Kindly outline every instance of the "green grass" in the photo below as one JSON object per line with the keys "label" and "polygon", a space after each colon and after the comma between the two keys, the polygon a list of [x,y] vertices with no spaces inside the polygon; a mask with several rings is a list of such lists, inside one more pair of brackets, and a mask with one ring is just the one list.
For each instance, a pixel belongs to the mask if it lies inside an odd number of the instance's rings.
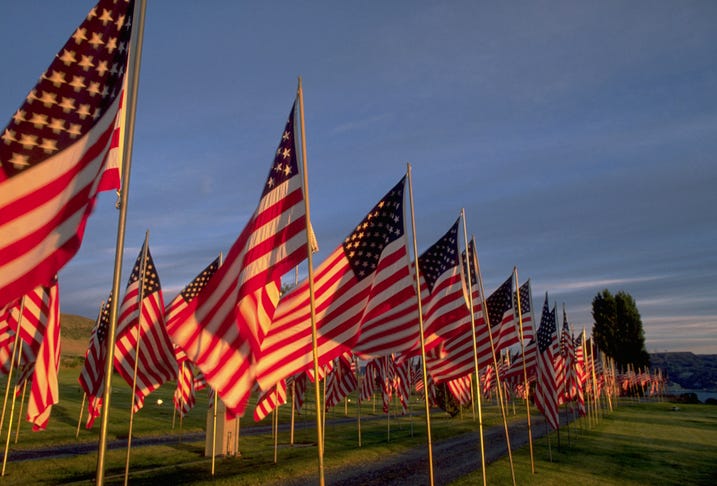
{"label": "green grass", "polygon": [[[607,414],[592,428],[583,421],[571,426],[569,441],[567,430],[562,430],[560,449],[554,432],[550,438],[550,450],[546,437],[535,440],[536,475],[531,474],[528,447],[513,451],[517,484],[561,485],[578,482],[582,485],[713,484],[717,474],[717,407],[705,405],[679,405],[680,411],[672,411],[673,403],[657,403],[621,403],[612,414]],[[164,445],[132,447],[130,470],[132,484],[230,484],[234,485],[279,484],[288,478],[317,474],[317,459],[313,389],[309,389],[303,416],[297,416],[294,446],[289,446],[289,431],[279,431],[278,463],[274,464],[274,441],[267,429],[271,424],[271,418],[256,424],[252,419],[253,403],[249,405],[247,416],[241,420],[239,447],[242,457],[217,458],[214,479],[211,475],[211,461],[204,456],[204,440],[188,440],[189,434],[204,432],[207,421],[207,395],[200,391],[196,406],[182,422],[181,433],[177,417],[173,430],[172,384],[167,384],[148,397],[144,408],[134,417],[133,440],[156,436],[173,436],[174,440]],[[96,473],[99,418],[93,430],[80,429],[79,437],[75,436],[82,395],[77,379],[80,369],[63,367],[60,374],[61,402],[54,407],[48,429],[42,432],[31,432],[29,424],[21,422],[18,444],[10,443],[10,451],[83,443],[93,446],[91,453],[72,457],[49,457],[38,460],[9,462],[0,484],[92,484]],[[423,403],[415,400],[410,417],[391,417],[390,426],[378,403],[364,403],[361,412],[362,447],[358,448],[355,396],[346,421],[343,405],[327,413],[324,465],[326,469],[374,462],[388,455],[427,445]],[[127,439],[131,389],[115,374],[108,431],[108,442]],[[449,418],[444,412],[431,414],[431,433],[433,442],[478,429],[470,411],[464,411],[463,417]],[[108,449],[105,460],[106,484],[122,484],[126,449],[118,449]],[[512,484],[508,460],[504,458],[488,466],[487,477],[490,485]],[[485,427],[502,423],[496,405],[484,403],[483,415]],[[482,478],[479,471],[454,484],[482,484]],[[280,407],[279,424],[289,424],[290,406]],[[16,430],[19,400],[16,404],[12,440]],[[523,420],[520,405],[512,419]],[[4,446],[7,428],[6,420],[2,437]],[[157,407],[158,397],[165,403]]]}
{"label": "green grass", "polygon": [[[667,484],[712,485],[717,482],[717,407],[706,405],[678,405],[679,410],[673,410],[674,403],[623,403],[611,414],[607,414],[590,430],[586,424],[571,427],[570,445],[566,430],[561,431],[561,448],[557,448],[557,437],[555,433],[550,434],[550,449],[546,436],[535,441],[535,476],[531,472],[529,449],[524,448],[513,454],[517,485],[552,485],[579,484],[583,486]],[[492,485],[511,485],[512,481],[508,458],[503,458],[487,467],[486,471],[488,483]],[[453,483],[454,486],[482,484],[482,475],[478,472]]]}

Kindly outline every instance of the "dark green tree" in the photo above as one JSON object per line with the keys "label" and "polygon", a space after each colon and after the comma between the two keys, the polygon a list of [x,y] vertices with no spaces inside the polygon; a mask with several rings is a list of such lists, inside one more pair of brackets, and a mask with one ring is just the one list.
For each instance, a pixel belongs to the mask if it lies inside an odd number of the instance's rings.
{"label": "dark green tree", "polygon": [[593,336],[598,347],[608,356],[614,359],[619,369],[626,369],[629,364],[637,369],[650,366],[650,358],[645,348],[644,330],[640,315],[633,297],[628,292],[620,291],[613,296],[609,290],[605,289],[593,298]]}

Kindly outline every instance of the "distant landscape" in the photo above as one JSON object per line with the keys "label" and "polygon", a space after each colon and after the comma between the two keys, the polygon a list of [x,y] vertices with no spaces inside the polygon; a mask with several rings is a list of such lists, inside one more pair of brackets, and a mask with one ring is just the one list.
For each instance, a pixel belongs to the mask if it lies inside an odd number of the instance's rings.
{"label": "distant landscape", "polygon": [[[672,384],[688,390],[700,390],[717,391],[717,354],[699,355],[689,352],[663,352],[659,353],[650,353],[652,370],[659,368],[669,379],[668,385]],[[85,317],[67,314],[62,314],[61,318],[62,334],[62,357],[71,362],[75,362],[78,357],[84,357],[91,331],[95,321]]]}

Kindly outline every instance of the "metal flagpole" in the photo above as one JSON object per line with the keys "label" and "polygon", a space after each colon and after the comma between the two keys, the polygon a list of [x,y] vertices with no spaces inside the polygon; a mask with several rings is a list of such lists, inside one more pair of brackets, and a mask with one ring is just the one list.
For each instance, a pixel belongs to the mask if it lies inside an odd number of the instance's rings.
{"label": "metal flagpole", "polygon": [[83,393],[83,396],[81,404],[77,427],[76,430],[76,440],[79,436],[79,433],[81,426],[82,419],[84,407],[87,395],[86,393]]}
{"label": "metal flagpole", "polygon": [[23,297],[20,306],[20,311],[12,354],[11,353],[10,367],[8,374],[4,399],[3,403],[2,414],[0,417],[0,434],[1,434],[4,421],[7,403],[9,396],[15,360],[17,354],[20,341],[20,331],[24,310],[24,305],[25,297]]}
{"label": "metal flagpole", "polygon": [[[23,296],[21,303],[12,355],[11,354],[10,368],[8,372],[5,396],[2,413],[2,417],[0,417],[0,434],[2,431],[8,396],[9,396],[12,379],[13,370],[17,357],[18,367],[22,354],[19,349],[21,345],[20,337],[24,311],[25,296]],[[4,453],[2,468],[0,476],[4,476],[6,465],[12,426],[15,402],[15,393],[13,392],[10,414],[8,422],[7,438]]]}
{"label": "metal flagpole", "polygon": [[300,113],[301,141],[301,148],[303,175],[303,181],[307,243],[308,278],[309,286],[310,308],[310,316],[312,331],[313,360],[315,380],[315,396],[317,413],[316,417],[317,427],[317,445],[318,459],[319,485],[324,486],[325,482],[324,473],[324,463],[323,458],[324,454],[323,429],[320,406],[321,400],[318,379],[319,375],[318,352],[318,343],[316,321],[314,282],[313,275],[312,236],[310,230],[310,207],[308,185],[305,126],[303,97],[302,80],[300,76],[298,79],[298,93]]}
{"label": "metal flagpole", "polygon": [[26,396],[26,392],[27,384],[28,380],[26,379],[23,383],[23,388],[22,395],[18,417],[15,436],[14,440],[14,444],[17,444],[18,441],[20,428],[22,420],[22,415]]}
{"label": "metal flagpole", "polygon": [[[128,68],[128,89],[126,99],[129,108],[126,113],[126,126],[122,147],[122,169],[118,224],[112,290],[112,295],[118,296],[120,285],[125,234],[126,218],[130,185],[131,157],[132,153],[140,69],[146,4],[146,0],[139,0],[135,5],[132,22],[136,25],[137,33],[131,37],[130,56],[132,61]],[[98,455],[96,473],[96,486],[104,485],[105,454],[107,443],[109,415],[111,394],[111,384],[114,356],[114,349],[119,297],[114,297],[110,307],[110,318],[107,341],[107,356],[105,370],[105,386],[103,396],[103,407],[98,449]]]}
{"label": "metal flagpole", "polygon": [[489,313],[487,308],[487,304],[477,250],[477,244],[474,248],[475,252],[475,259],[477,270],[477,274],[482,302],[482,307],[484,310],[484,318],[487,327],[491,348],[491,353],[496,374],[497,393],[499,401],[504,426],[507,450],[511,471],[513,485],[516,486],[516,480],[507,421],[506,412],[503,399],[502,387],[499,375],[497,372],[498,367],[495,352],[495,348],[492,333]]}
{"label": "metal flagpole", "polygon": [[[213,410],[212,433],[211,460],[211,476],[214,477],[215,473],[216,452],[217,432],[217,411],[219,403],[217,390],[213,390]],[[224,253],[220,252],[219,259],[219,268],[223,263],[223,254]]]}
{"label": "metal flagpole", "polygon": [[[467,226],[464,207],[460,211],[463,222],[464,241],[466,256],[466,267],[468,274],[466,278],[468,286],[468,301],[471,320],[471,330],[473,350],[475,382],[476,384],[475,391],[475,403],[477,401],[479,428],[481,456],[482,476],[484,486],[487,485],[487,479],[485,457],[485,450],[482,411],[482,402],[480,386],[479,371],[476,331],[473,298],[473,291],[471,277],[475,267],[472,267],[470,258],[469,245],[467,234]],[[473,395],[473,386],[471,386],[471,392]]]}
{"label": "metal flagpole", "polygon": [[407,170],[411,219],[413,242],[415,274],[418,314],[423,379],[425,392],[424,397],[427,432],[427,442],[429,465],[429,471],[430,485],[434,486],[433,458],[430,419],[430,409],[428,393],[428,381],[426,363],[426,355],[422,313],[422,308],[420,286],[420,277],[418,261],[419,256],[418,251],[415,224],[415,218],[412,187],[411,166],[407,163]]}
{"label": "metal flagpole", "polygon": [[[79,436],[79,434],[83,413],[84,407],[87,396],[87,394],[83,392],[83,397],[80,409],[80,415],[79,413],[78,423],[76,431],[76,440]],[[102,310],[105,304],[104,299],[101,303],[96,321],[95,320],[95,325],[94,329],[96,329],[99,324],[101,318]]]}
{"label": "metal flagpole", "polygon": [[356,363],[357,385],[358,392],[357,399],[357,423],[358,443],[358,447],[362,447],[361,419],[361,408],[362,404],[361,395],[361,388],[362,380],[360,370],[360,359],[357,357],[355,357]]}
{"label": "metal flagpole", "polygon": [[149,229],[147,229],[142,254],[142,259],[139,271],[138,314],[136,336],[135,363],[134,362],[132,389],[130,408],[129,428],[125,466],[124,485],[128,486],[128,478],[131,449],[131,444],[133,427],[134,409],[138,369],[138,364],[140,359],[141,343],[142,316],[143,306],[144,292],[145,274],[147,262]]}
{"label": "metal flagpole", "polygon": [[[535,466],[533,446],[529,394],[529,385],[528,381],[523,329],[523,324],[520,289],[517,267],[514,267],[514,275],[516,291],[516,296],[519,324],[519,333],[523,366],[524,384],[526,392],[526,409],[529,445],[531,464],[531,470],[532,474],[535,474]],[[531,299],[531,307],[532,305],[532,297]]]}

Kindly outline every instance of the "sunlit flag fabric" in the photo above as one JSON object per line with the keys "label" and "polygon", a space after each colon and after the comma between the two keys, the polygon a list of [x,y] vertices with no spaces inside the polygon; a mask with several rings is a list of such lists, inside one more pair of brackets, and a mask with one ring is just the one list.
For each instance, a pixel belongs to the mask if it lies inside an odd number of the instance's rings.
{"label": "sunlit flag fabric", "polygon": [[458,230],[460,219],[458,219],[446,233],[435,243],[420,255],[418,259],[419,271],[421,282],[422,304],[425,347],[427,352],[453,336],[470,333],[471,328],[470,311],[466,297],[460,259],[461,254],[458,245]]}
{"label": "sunlit flag fabric", "polygon": [[283,379],[272,388],[264,392],[259,396],[253,417],[256,423],[257,422],[261,421],[279,406],[287,403],[287,383]]}
{"label": "sunlit flag fabric", "polygon": [[537,379],[535,389],[535,403],[537,408],[545,417],[549,425],[554,429],[559,429],[558,392],[558,386],[555,365],[555,357],[558,351],[558,342],[555,310],[549,311],[547,292],[537,336],[538,349],[537,354]]}
{"label": "sunlit flag fabric", "polygon": [[[194,368],[181,347],[175,345],[175,355],[179,372],[177,379],[177,386],[174,396],[175,409],[184,415],[189,412],[195,403]],[[165,310],[165,321],[168,329],[174,319],[178,318],[188,305],[205,286],[219,267],[219,258],[216,258],[181,291],[167,306]]]}
{"label": "sunlit flag fabric", "polygon": [[112,294],[101,307],[95,327],[91,331],[88,348],[86,352],[84,365],[78,380],[88,399],[88,416],[86,424],[86,429],[91,429],[96,418],[100,416],[104,386],[104,379],[107,355],[107,349],[106,338],[108,334]]}
{"label": "sunlit flag fabric", "polygon": [[[295,103],[291,110],[257,208],[247,225],[231,247],[224,262],[207,285],[177,318],[168,323],[168,331],[175,343],[185,351],[188,357],[204,374],[209,384],[218,392],[230,415],[242,415],[254,382],[253,353],[257,352],[273,315],[279,298],[280,278],[307,257],[306,221],[302,178],[296,156]],[[277,380],[267,386],[273,386]]]}
{"label": "sunlit flag fabric", "polygon": [[[93,209],[98,191],[119,188],[118,152],[120,135],[119,116],[131,33],[133,1],[101,0],[91,11],[53,60],[0,136],[0,308],[39,286],[48,284],[56,273],[76,254],[83,238],[86,222]],[[27,25],[27,32],[32,32],[33,26]]]}
{"label": "sunlit flag fabric", "polygon": [[114,357],[114,369],[133,387],[136,359],[137,363],[134,403],[135,412],[142,408],[145,397],[164,383],[176,379],[178,371],[173,345],[166,331],[164,319],[164,304],[160,281],[149,249],[143,246],[134,265],[119,312]]}
{"label": "sunlit flag fabric", "polygon": [[[428,354],[426,361],[426,366],[434,382],[441,383],[462,377],[475,372],[475,364],[473,342],[470,326],[470,316],[468,316],[466,331],[455,335],[446,341],[440,355]],[[478,358],[478,367],[482,368],[492,362],[491,344],[490,337],[484,316],[478,276],[477,256],[474,241],[470,241],[468,251],[468,264],[464,268],[464,277],[470,276],[474,315],[476,347]],[[466,257],[464,252],[464,262]]]}
{"label": "sunlit flag fabric", "polygon": [[27,380],[31,381],[30,396],[28,401],[27,420],[33,424],[33,430],[42,430],[46,427],[53,404],[59,402],[59,395],[57,375],[59,367],[60,353],[60,335],[59,290],[57,279],[53,278],[50,284],[37,287],[8,309],[1,327],[7,347],[2,354],[7,361],[3,363],[3,372],[8,373],[10,365],[9,360],[15,341],[15,336],[19,331],[20,339],[19,346],[20,358],[15,360],[21,368],[14,370],[18,377],[17,382],[18,387]]}
{"label": "sunlit flag fabric", "polygon": [[[364,327],[368,327],[383,319],[386,313],[416,301],[414,281],[408,265],[408,253],[403,221],[405,176],[380,201],[356,228],[327,258],[314,272],[315,304],[319,365],[326,364],[351,348],[357,342]],[[283,378],[310,368],[313,362],[313,353],[309,298],[309,283],[307,279],[283,296],[278,306],[269,331],[262,345],[262,353],[257,368],[257,379],[262,389],[266,389]],[[415,319],[409,332],[416,333]]]}

